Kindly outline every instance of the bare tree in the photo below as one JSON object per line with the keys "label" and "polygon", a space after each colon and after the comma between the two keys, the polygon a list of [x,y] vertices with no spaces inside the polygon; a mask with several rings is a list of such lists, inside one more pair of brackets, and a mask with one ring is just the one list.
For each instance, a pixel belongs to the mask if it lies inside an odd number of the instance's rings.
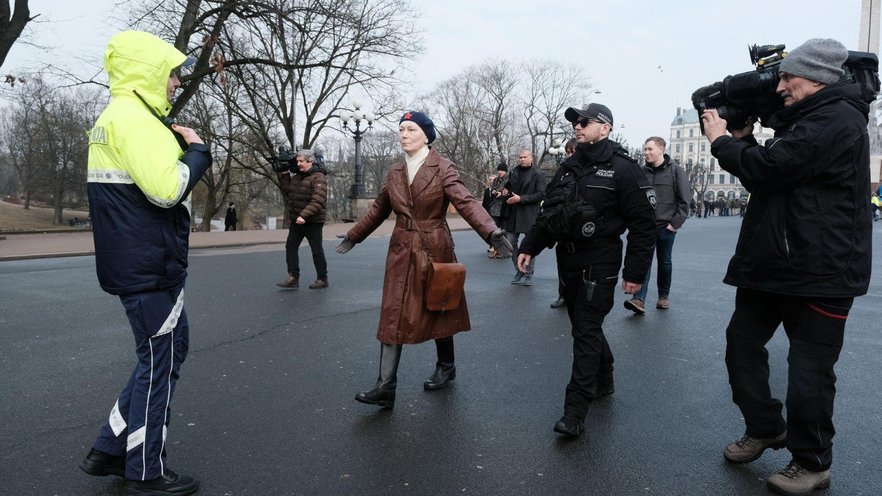
{"label": "bare tree", "polygon": [[[10,4],[9,0],[0,0],[0,66],[2,66],[10,50],[22,33],[28,23],[38,16],[31,17],[29,9],[28,0],[15,0],[14,5],[14,12],[10,8]],[[7,80],[13,76],[6,76]]]}
{"label": "bare tree", "polygon": [[[331,124],[334,114],[343,107],[342,101],[353,91],[378,95],[374,102],[381,104],[377,111],[384,113],[400,107],[391,96],[400,83],[388,63],[411,57],[420,49],[411,21],[409,5],[402,0],[308,0],[291,2],[274,0],[267,2],[239,2],[232,6],[225,3],[218,8],[230,8],[221,28],[213,30],[203,47],[212,49],[209,57],[204,50],[189,81],[211,82],[203,86],[219,100],[222,94],[232,95],[223,98],[223,104],[233,113],[225,128],[236,131],[225,146],[231,150],[236,146],[255,145],[258,156],[267,157],[274,153],[276,144],[285,144],[290,148],[313,147],[322,131]],[[258,176],[264,177],[278,184],[278,179],[264,159],[239,163]],[[194,1],[189,1],[181,31],[196,31]],[[217,72],[209,73],[199,68],[206,56]],[[176,108],[186,99],[189,87],[176,103]],[[240,136],[258,137],[262,140],[240,140]],[[225,86],[235,86],[235,92],[228,91]]]}
{"label": "bare tree", "polygon": [[376,193],[380,190],[391,165],[403,155],[401,150],[398,138],[398,133],[388,129],[382,129],[366,134],[361,144],[361,158],[364,170],[365,191]]}
{"label": "bare tree", "polygon": [[433,114],[440,129],[439,136],[435,146],[445,156],[456,164],[462,178],[472,191],[477,191],[485,182],[486,171],[489,166],[492,152],[494,148],[490,127],[479,117],[485,98],[475,68],[469,68],[465,72],[443,82],[428,96],[435,109]]}
{"label": "bare tree", "polygon": [[19,100],[11,106],[4,124],[4,135],[10,156],[26,192],[25,208],[29,207],[31,196],[35,194],[45,201],[51,202],[54,208],[53,224],[63,223],[63,210],[69,200],[79,204],[85,198],[85,180],[88,142],[86,136],[88,128],[97,116],[98,99],[96,95],[52,87],[41,78],[32,78],[19,93]]}
{"label": "bare tree", "polygon": [[477,80],[484,93],[482,109],[477,115],[489,126],[490,137],[495,147],[495,156],[490,157],[490,162],[506,159],[512,148],[515,141],[513,137],[515,127],[514,100],[519,80],[518,76],[519,68],[510,62],[503,60],[494,61],[490,60],[478,67],[476,72]]}
{"label": "bare tree", "polygon": [[530,142],[530,148],[538,164],[542,162],[547,153],[548,147],[539,145],[546,140],[549,145],[556,135],[566,136],[562,130],[570,127],[564,118],[564,110],[578,101],[580,96],[588,93],[591,87],[590,81],[584,70],[576,65],[565,65],[559,62],[550,60],[526,62],[522,67],[526,79],[522,94],[523,116]]}

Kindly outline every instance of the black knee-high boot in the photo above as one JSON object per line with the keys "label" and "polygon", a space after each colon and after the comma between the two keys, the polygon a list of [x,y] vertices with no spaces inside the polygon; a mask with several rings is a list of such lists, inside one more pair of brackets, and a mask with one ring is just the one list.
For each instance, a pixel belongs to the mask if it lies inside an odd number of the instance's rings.
{"label": "black knee-high boot", "polygon": [[397,371],[401,355],[402,345],[394,345],[381,343],[381,347],[379,375],[375,388],[369,391],[358,393],[355,398],[359,402],[379,405],[384,408],[391,408],[394,406],[397,382]]}
{"label": "black knee-high boot", "polygon": [[435,390],[445,388],[451,381],[455,379],[456,373],[454,362],[454,349],[453,336],[435,340],[437,351],[437,361],[435,370],[431,376],[424,384],[424,390]]}

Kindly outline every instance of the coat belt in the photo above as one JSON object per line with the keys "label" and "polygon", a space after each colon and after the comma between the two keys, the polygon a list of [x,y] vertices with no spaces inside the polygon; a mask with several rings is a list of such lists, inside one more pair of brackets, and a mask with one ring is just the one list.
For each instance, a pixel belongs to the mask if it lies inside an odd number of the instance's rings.
{"label": "coat belt", "polygon": [[404,217],[396,217],[396,228],[397,228],[407,231],[417,231],[418,229],[424,232],[431,232],[443,225],[446,221],[442,219],[415,220],[415,219]]}

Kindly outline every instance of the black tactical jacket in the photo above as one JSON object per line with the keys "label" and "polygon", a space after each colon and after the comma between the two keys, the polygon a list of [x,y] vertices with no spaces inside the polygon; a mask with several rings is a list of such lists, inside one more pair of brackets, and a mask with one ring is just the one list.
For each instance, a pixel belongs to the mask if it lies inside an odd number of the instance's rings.
{"label": "black tactical jacket", "polygon": [[578,145],[575,154],[563,163],[549,184],[546,193],[547,202],[553,203],[569,193],[569,185],[576,181],[580,197],[595,208],[596,218],[593,226],[585,229],[583,235],[566,240],[556,239],[538,220],[519,247],[519,251],[536,257],[544,248],[553,246],[557,242],[557,259],[561,269],[567,272],[583,270],[592,265],[611,265],[618,269],[622,263],[622,245],[621,234],[628,230],[627,241],[622,277],[629,282],[642,282],[650,266],[656,235],[654,206],[655,194],[640,168],[617,143],[605,139],[597,143]]}

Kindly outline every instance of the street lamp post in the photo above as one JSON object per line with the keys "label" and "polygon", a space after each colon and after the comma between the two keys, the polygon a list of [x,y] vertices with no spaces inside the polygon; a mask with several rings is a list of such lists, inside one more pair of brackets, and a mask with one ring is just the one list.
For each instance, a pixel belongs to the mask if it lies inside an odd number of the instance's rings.
{"label": "street lamp post", "polygon": [[[339,117],[341,120],[344,128],[352,134],[355,142],[355,160],[354,168],[355,170],[354,183],[351,187],[350,193],[350,197],[356,199],[365,197],[365,189],[363,179],[363,169],[360,152],[360,143],[365,132],[372,127],[375,116],[370,112],[365,112],[361,110],[361,104],[358,102],[353,102],[354,109],[352,112],[346,111],[341,112]],[[367,123],[364,129],[361,128],[362,121]],[[354,122],[354,127],[350,127],[349,122]]]}
{"label": "street lamp post", "polygon": [[565,151],[564,147],[560,138],[553,138],[552,145],[547,152],[553,157],[559,167],[560,163],[561,164]]}

